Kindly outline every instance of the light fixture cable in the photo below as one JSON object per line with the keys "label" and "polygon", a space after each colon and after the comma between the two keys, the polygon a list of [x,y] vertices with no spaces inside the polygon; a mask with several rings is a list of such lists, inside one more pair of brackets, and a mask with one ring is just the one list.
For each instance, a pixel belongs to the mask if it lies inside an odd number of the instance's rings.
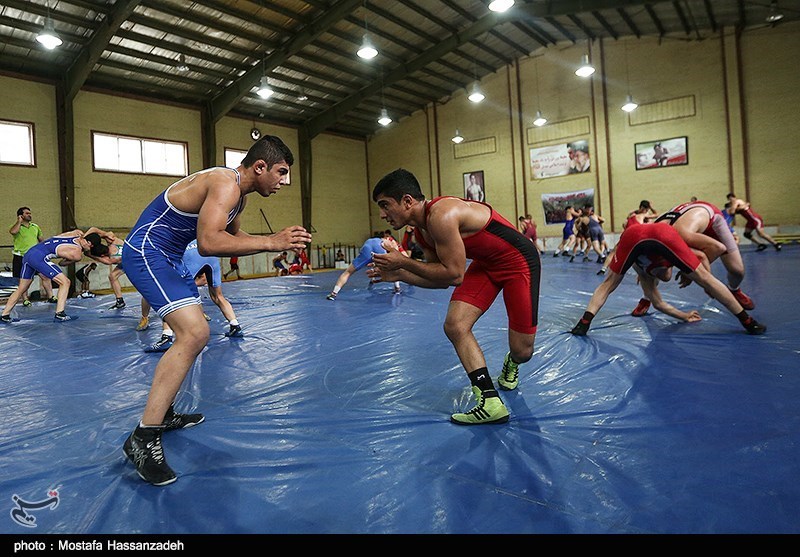
{"label": "light fixture cable", "polygon": [[383,126],[388,126],[392,121],[385,106],[384,91],[383,73],[381,71],[381,101],[382,107],[380,115],[377,122]]}
{"label": "light fixture cable", "polygon": [[259,87],[256,92],[257,95],[263,99],[269,98],[274,92],[269,85],[267,75],[266,69],[266,65],[265,56],[262,59],[262,66],[263,74],[261,78]]}
{"label": "light fixture cable", "polygon": [[630,79],[629,75],[628,52],[627,53],[628,48],[627,39],[624,48],[624,54],[626,74],[627,95],[625,103],[622,105],[621,109],[626,112],[630,113],[638,107],[638,104],[634,101],[630,92]]}
{"label": "light fixture cable", "polygon": [[540,127],[547,123],[547,119],[542,115],[541,108],[541,101],[539,79],[538,67],[539,63],[538,57],[535,62],[535,75],[536,79],[537,99],[537,108],[536,117],[533,122],[534,126]]}
{"label": "light fixture cable", "polygon": [[474,81],[471,89],[468,96],[469,100],[474,103],[478,103],[484,100],[485,96],[480,89],[478,84],[477,69],[477,59],[473,58]]}
{"label": "light fixture cable", "polygon": [[369,60],[376,57],[378,55],[378,51],[369,39],[367,16],[368,12],[367,7],[367,0],[364,0],[364,32],[362,44],[356,54],[363,59]]}
{"label": "light fixture cable", "polygon": [[583,55],[581,65],[576,69],[575,74],[580,77],[588,77],[592,75],[596,70],[590,61],[589,49],[587,44],[587,53]]}

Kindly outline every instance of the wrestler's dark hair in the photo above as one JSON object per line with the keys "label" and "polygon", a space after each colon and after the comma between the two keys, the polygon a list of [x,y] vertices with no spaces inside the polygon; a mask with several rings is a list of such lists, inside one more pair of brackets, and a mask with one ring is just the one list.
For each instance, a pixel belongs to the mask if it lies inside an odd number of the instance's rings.
{"label": "wrestler's dark hair", "polygon": [[84,239],[90,243],[93,247],[101,244],[101,239],[98,233],[92,233],[88,234],[84,236]]}
{"label": "wrestler's dark hair", "polygon": [[100,243],[102,244],[94,245],[90,248],[90,253],[91,255],[100,257],[105,256],[109,254],[109,249],[107,245]]}
{"label": "wrestler's dark hair", "polygon": [[649,201],[650,200],[642,200],[640,203],[639,208],[642,209],[646,209],[650,210],[651,209],[651,205]]}
{"label": "wrestler's dark hair", "polygon": [[98,256],[103,256],[108,254],[108,246],[102,243],[101,239],[98,233],[91,233],[84,236],[84,239],[90,243],[91,247],[89,251],[91,255]]}
{"label": "wrestler's dark hair", "polygon": [[417,200],[422,201],[425,197],[421,190],[420,184],[414,175],[405,169],[399,168],[384,176],[374,187],[372,197],[375,202],[380,194],[399,202],[406,194]]}
{"label": "wrestler's dark hair", "polygon": [[734,193],[732,191],[731,193],[727,194],[726,198],[734,198],[736,197]]}
{"label": "wrestler's dark hair", "polygon": [[20,207],[17,211],[17,216],[21,216],[25,210],[31,211],[29,207]]}
{"label": "wrestler's dark hair", "polygon": [[264,160],[269,169],[275,164],[285,161],[291,167],[295,161],[292,153],[288,146],[277,136],[265,135],[251,146],[241,164],[246,168],[250,168],[259,160]]}

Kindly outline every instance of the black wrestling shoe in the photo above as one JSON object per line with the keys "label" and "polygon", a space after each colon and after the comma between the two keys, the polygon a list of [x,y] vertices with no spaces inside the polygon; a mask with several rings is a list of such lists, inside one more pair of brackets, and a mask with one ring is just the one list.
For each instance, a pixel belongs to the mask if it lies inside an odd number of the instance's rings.
{"label": "black wrestling shoe", "polygon": [[780,244],[775,244],[774,247],[776,251],[781,251],[782,247]]}
{"label": "black wrestling shoe", "polygon": [[765,244],[759,244],[757,248],[757,250],[758,252],[763,251],[767,249],[767,245]]}
{"label": "black wrestling shoe", "polygon": [[224,336],[229,337],[242,337],[243,335],[242,329],[240,325],[230,325],[229,331],[227,331],[224,335]]}
{"label": "black wrestling shoe", "polygon": [[183,429],[193,427],[202,423],[205,419],[203,415],[199,413],[191,414],[176,413],[171,405],[166,414],[162,425],[164,431],[170,431],[178,429]]}
{"label": "black wrestling shoe", "polygon": [[591,324],[583,319],[582,318],[573,328],[570,332],[574,335],[579,336],[585,336],[589,329],[590,325]]}
{"label": "black wrestling shoe", "polygon": [[116,300],[115,304],[109,307],[109,309],[122,309],[126,307],[126,304],[122,298],[120,298]]}
{"label": "black wrestling shoe", "polygon": [[161,338],[153,344],[145,348],[145,352],[164,352],[169,349],[172,345],[173,341],[173,337],[165,334],[162,334]]}
{"label": "black wrestling shoe", "polygon": [[137,473],[144,481],[156,486],[162,486],[175,482],[177,478],[174,472],[168,465],[164,456],[161,440],[164,427],[147,428],[137,427],[124,443],[123,451],[127,458],[135,465]]}
{"label": "black wrestling shoe", "polygon": [[766,326],[759,323],[754,319],[750,316],[743,324],[748,334],[755,335],[760,335],[765,333],[767,329]]}
{"label": "black wrestling shoe", "polygon": [[65,322],[70,320],[73,319],[69,316],[63,311],[55,313],[54,317],[54,321],[59,322]]}

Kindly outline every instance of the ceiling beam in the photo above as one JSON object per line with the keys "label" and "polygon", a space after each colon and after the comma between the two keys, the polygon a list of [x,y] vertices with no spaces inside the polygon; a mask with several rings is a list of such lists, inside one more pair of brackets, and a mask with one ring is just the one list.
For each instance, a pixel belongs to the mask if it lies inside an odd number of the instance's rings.
{"label": "ceiling beam", "polygon": [[117,0],[113,8],[99,24],[93,34],[89,44],[83,47],[66,72],[65,77],[65,100],[70,101],[76,96],[81,87],[86,81],[94,66],[101,58],[111,39],[115,35],[122,25],[131,15],[141,0]]}
{"label": "ceiling beam", "polygon": [[592,14],[614,40],[618,40],[619,37],[616,31],[609,23],[601,13],[595,10],[591,12]]}
{"label": "ceiling beam", "polygon": [[[502,24],[519,19],[531,19],[571,14],[587,10],[587,0],[563,0],[558,2],[548,2],[544,5],[538,4],[518,5],[503,13],[489,13],[462,31],[441,40],[434,46],[408,62],[389,71],[380,83],[372,83],[346,98],[327,110],[310,119],[305,127],[308,134],[312,139],[331,126],[348,112],[354,109],[365,99],[380,92],[382,88],[403,79],[408,75],[447,54],[472,41]],[[624,6],[641,5],[647,3],[642,0],[592,0],[591,9],[620,8]]]}
{"label": "ceiling beam", "polygon": [[292,38],[279,48],[273,51],[264,61],[263,66],[258,64],[249,70],[229,87],[210,101],[210,116],[213,122],[217,122],[235,106],[239,99],[248,94],[253,87],[257,85],[261,77],[265,72],[274,70],[294,54],[326,32],[328,28],[334,25],[356,7],[361,4],[363,0],[340,0],[321,16],[296,34]]}

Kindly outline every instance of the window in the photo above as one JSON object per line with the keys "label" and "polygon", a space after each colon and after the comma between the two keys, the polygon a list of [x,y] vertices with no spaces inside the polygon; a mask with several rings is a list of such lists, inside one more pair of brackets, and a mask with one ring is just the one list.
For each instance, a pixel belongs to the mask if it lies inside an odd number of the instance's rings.
{"label": "window", "polygon": [[186,176],[188,172],[187,144],[180,142],[172,142],[139,138],[92,132],[93,144],[94,169],[121,172],[150,174],[174,176]]}
{"label": "window", "polygon": [[226,148],[224,149],[225,165],[226,167],[235,169],[239,166],[246,155],[248,151],[242,151],[234,149]]}
{"label": "window", "polygon": [[32,123],[19,122],[0,120],[0,164],[8,164],[30,166],[35,166],[34,139],[34,127]]}

